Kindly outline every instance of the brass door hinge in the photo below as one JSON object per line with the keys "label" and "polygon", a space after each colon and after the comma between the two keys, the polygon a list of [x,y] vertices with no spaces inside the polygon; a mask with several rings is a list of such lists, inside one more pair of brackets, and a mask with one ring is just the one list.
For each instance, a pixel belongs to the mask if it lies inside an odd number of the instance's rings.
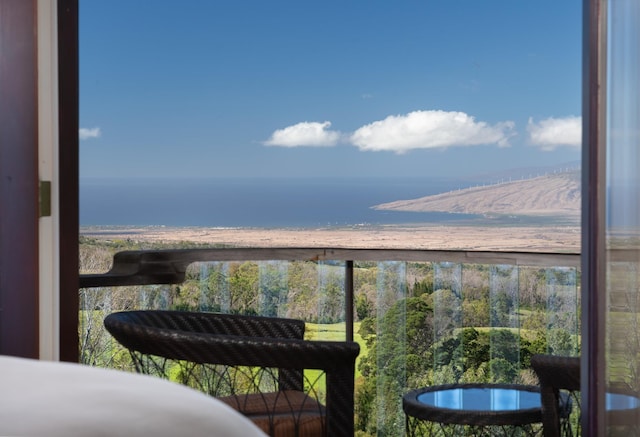
{"label": "brass door hinge", "polygon": [[46,217],[51,216],[51,181],[39,181],[39,217]]}

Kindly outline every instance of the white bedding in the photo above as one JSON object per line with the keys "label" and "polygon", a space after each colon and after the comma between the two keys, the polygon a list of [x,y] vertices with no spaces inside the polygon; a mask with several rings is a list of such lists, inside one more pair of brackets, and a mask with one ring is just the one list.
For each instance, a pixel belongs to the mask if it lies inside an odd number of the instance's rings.
{"label": "white bedding", "polygon": [[248,437],[265,435],[253,423],[225,404],[209,396],[174,383],[148,376],[69,363],[49,362],[4,356],[0,356],[0,436],[211,436]]}

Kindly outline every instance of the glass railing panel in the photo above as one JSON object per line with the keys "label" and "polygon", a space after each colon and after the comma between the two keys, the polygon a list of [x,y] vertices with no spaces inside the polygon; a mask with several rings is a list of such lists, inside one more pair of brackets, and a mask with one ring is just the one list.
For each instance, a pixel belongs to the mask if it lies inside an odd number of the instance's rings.
{"label": "glass railing panel", "polygon": [[285,317],[288,312],[288,263],[279,261],[260,261],[258,264],[258,315],[266,317]]}
{"label": "glass railing panel", "polygon": [[546,286],[547,340],[548,352],[555,355],[575,356],[579,354],[579,307],[576,270],[572,268],[554,267],[545,269]]}
{"label": "glass railing panel", "polygon": [[[246,261],[247,262],[235,262],[229,263],[227,275],[229,297],[230,301],[229,312],[233,313],[250,314],[259,314],[259,271],[260,269],[258,263]],[[213,296],[218,295],[225,292],[225,290],[212,289],[211,292]]]}
{"label": "glass railing panel", "polygon": [[406,320],[407,316],[406,297],[406,264],[402,262],[378,262],[377,267],[377,277],[376,316],[377,322],[375,351],[376,369],[376,404],[377,428],[379,435],[404,435],[404,424],[401,400],[405,389],[406,375]]}
{"label": "glass railing panel", "polygon": [[518,271],[519,295],[519,312],[521,339],[527,342],[529,349],[532,353],[547,353],[547,337],[546,333],[547,325],[546,321],[547,319],[546,308],[547,304],[545,271],[543,268],[527,266],[519,266]]}
{"label": "glass railing panel", "polygon": [[114,341],[110,335],[103,329],[103,322],[104,318],[112,309],[112,295],[111,288],[80,289],[79,336],[80,340],[79,351],[79,358],[81,363],[103,367],[111,367],[112,363],[112,350],[114,346]]}
{"label": "glass railing panel", "polygon": [[[451,262],[355,261],[353,272],[354,339],[362,346],[356,370],[356,427],[369,435],[403,435],[404,417],[401,407],[402,395],[412,389],[430,385],[457,382],[512,382],[535,383],[526,359],[532,352],[575,353],[579,351],[579,323],[578,276],[576,267],[549,267]],[[222,261],[193,263],[187,270],[185,280],[178,284],[80,289],[81,312],[80,316],[81,360],[88,364],[132,370],[129,356],[103,329],[102,321],[109,312],[133,309],[170,309],[251,314],[297,318],[307,322],[307,339],[345,340],[346,336],[345,311],[346,263],[342,261]],[[612,305],[624,309],[637,304],[620,294]],[[619,283],[620,290],[634,288],[634,283]],[[620,264],[621,271],[628,266]]]}
{"label": "glass railing panel", "polygon": [[345,269],[344,262],[332,262],[322,261],[317,264],[319,302],[318,309],[317,324],[337,324],[344,323],[345,319]]}
{"label": "glass railing panel", "polygon": [[494,265],[489,267],[489,280],[490,334],[490,356],[489,367],[490,375],[489,380],[493,382],[506,383],[520,383],[521,358],[520,354],[521,346],[521,339],[519,313],[520,309],[519,300],[519,276],[518,267],[513,265]]}
{"label": "glass railing panel", "polygon": [[434,264],[434,276],[433,307],[434,319],[433,383],[438,384],[453,383],[461,380],[464,372],[464,351],[461,339],[461,330],[463,326],[462,265],[458,263],[441,262]]}
{"label": "glass railing panel", "polygon": [[133,371],[133,366],[128,354],[106,331],[103,324],[104,318],[112,312],[150,307],[156,309],[170,309],[170,285],[148,285],[144,286],[89,288],[79,290],[80,301],[79,322],[79,359],[81,363],[103,367],[107,367]]}
{"label": "glass railing panel", "polygon": [[[307,322],[307,339],[328,339],[345,340],[345,295],[344,286],[345,268],[343,262],[277,261],[240,262],[199,262],[189,267],[187,283],[191,277],[191,272],[200,271],[199,289],[190,293],[200,293],[200,310],[217,311],[229,313],[250,314],[272,317],[287,317],[300,319]],[[191,285],[183,284],[175,286],[182,289],[186,287],[191,288],[196,285],[195,279]],[[179,309],[194,309],[189,305],[183,305]]]}
{"label": "glass railing panel", "polygon": [[304,261],[293,261],[288,263],[288,294],[287,311],[284,317],[299,318],[308,322],[307,333],[308,338],[311,338],[313,330],[308,323],[314,324],[318,323],[318,319],[320,300],[319,268],[317,263]]}
{"label": "glass railing panel", "polygon": [[141,308],[151,308],[161,310],[173,309],[175,306],[173,302],[173,296],[171,296],[171,287],[166,285],[150,285],[139,288],[139,299]]}
{"label": "glass railing panel", "polygon": [[199,268],[200,275],[199,288],[197,296],[198,307],[200,311],[216,311],[228,314],[231,310],[232,301],[229,282],[229,263],[223,262],[203,262],[194,267],[194,270]]}
{"label": "glass railing panel", "polygon": [[461,266],[462,272],[462,293],[462,329],[454,331],[454,337],[458,344],[460,359],[458,366],[463,373],[459,382],[486,382],[489,375],[489,343],[488,339],[490,334],[489,275],[489,266],[480,264],[464,264]]}

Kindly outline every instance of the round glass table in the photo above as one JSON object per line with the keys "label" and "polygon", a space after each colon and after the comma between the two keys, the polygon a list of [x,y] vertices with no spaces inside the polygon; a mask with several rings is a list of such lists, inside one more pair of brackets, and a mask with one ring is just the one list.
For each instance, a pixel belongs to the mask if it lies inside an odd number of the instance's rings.
{"label": "round glass table", "polygon": [[[470,427],[474,428],[474,435],[514,435],[516,428],[518,434],[540,435],[542,417],[539,387],[509,384],[450,384],[423,388],[411,391],[403,397],[403,409],[406,414],[408,435],[425,435],[433,434],[436,426],[441,429],[441,433],[455,435],[457,431],[455,426]],[[563,396],[562,400],[561,411],[569,415],[571,404],[568,396]]]}

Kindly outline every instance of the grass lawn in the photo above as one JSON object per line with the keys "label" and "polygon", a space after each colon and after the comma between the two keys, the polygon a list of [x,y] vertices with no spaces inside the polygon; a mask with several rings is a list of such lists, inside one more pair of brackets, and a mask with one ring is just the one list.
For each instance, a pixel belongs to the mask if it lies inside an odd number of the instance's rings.
{"label": "grass lawn", "polygon": [[[344,341],[346,337],[345,330],[345,323],[327,324],[322,324],[306,323],[306,333],[305,338],[309,340]],[[361,376],[358,370],[358,365],[360,358],[366,356],[368,352],[366,344],[358,332],[359,332],[360,322],[354,322],[354,341],[360,345],[360,353],[356,361],[356,378]]]}

